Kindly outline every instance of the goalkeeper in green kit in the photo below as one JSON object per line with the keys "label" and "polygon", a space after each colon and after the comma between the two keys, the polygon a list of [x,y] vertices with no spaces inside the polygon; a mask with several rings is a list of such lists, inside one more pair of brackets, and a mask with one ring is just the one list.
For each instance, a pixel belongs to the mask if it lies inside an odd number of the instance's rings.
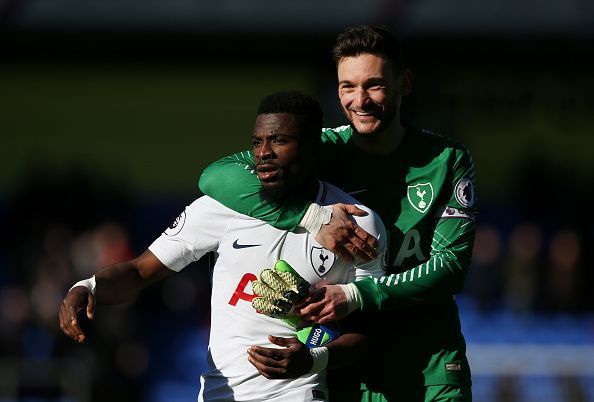
{"label": "goalkeeper in green kit", "polygon": [[[475,205],[474,168],[471,156],[464,146],[441,136],[403,124],[400,119],[400,102],[411,90],[412,72],[404,66],[397,37],[383,28],[362,26],[348,29],[338,36],[333,52],[337,67],[339,99],[350,125],[322,130],[323,147],[319,177],[342,188],[379,213],[390,234],[390,248],[387,274],[379,279],[367,279],[344,286],[326,285],[312,291],[306,303],[297,307],[303,319],[323,324],[343,318],[351,311],[360,310],[373,320],[369,330],[375,349],[360,372],[334,376],[338,381],[330,384],[330,396],[333,400],[390,401],[471,401],[471,378],[454,295],[461,291],[471,256],[475,233]],[[293,199],[281,206],[263,201],[258,195],[259,181],[252,171],[254,164],[252,154],[245,152],[224,158],[207,168],[200,179],[201,190],[230,208],[265,221],[280,229],[297,230],[298,226],[316,234],[316,241],[345,258],[369,259],[373,252],[374,240],[349,220],[349,213],[356,213],[356,207],[340,204],[325,208],[302,199]],[[258,360],[259,349],[251,350],[252,359]],[[348,389],[353,380],[357,382],[356,390]],[[260,364],[259,372],[269,374]]]}

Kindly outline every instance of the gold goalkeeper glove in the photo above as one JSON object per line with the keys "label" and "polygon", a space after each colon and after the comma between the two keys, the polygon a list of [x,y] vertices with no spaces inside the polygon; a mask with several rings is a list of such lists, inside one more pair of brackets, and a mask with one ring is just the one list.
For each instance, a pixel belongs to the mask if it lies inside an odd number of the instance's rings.
{"label": "gold goalkeeper glove", "polygon": [[288,318],[294,304],[308,295],[310,284],[304,279],[285,261],[280,260],[275,263],[274,269],[263,269],[259,276],[259,280],[254,281],[252,284],[253,291],[257,295],[252,301],[252,307],[259,312],[274,318]]}

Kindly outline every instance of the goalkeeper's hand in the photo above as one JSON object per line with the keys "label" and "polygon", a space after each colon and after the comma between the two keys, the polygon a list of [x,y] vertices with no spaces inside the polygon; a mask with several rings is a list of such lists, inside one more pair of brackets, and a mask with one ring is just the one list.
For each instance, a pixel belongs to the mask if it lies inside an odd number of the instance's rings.
{"label": "goalkeeper's hand", "polygon": [[260,274],[258,279],[251,284],[256,297],[252,301],[252,307],[259,312],[274,318],[281,318],[285,319],[289,317],[294,304],[303,299],[309,294],[310,284],[304,279],[285,261],[280,260],[275,263],[274,269],[264,269]]}

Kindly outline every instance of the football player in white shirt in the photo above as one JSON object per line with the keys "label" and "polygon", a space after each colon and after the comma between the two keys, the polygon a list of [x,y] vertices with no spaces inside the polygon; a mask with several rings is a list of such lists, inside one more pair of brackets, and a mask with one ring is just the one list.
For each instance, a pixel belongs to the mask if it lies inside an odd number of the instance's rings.
{"label": "football player in white shirt", "polygon": [[[309,349],[294,339],[297,330],[284,321],[258,313],[250,304],[255,296],[251,285],[262,268],[271,267],[280,259],[287,262],[312,285],[322,281],[330,283],[346,283],[372,275],[381,276],[383,272],[382,262],[387,242],[384,225],[375,213],[363,207],[367,214],[355,218],[358,225],[379,240],[378,258],[370,262],[360,263],[340,259],[317,243],[313,235],[304,230],[292,232],[277,229],[264,222],[233,211],[207,196],[203,196],[187,207],[170,227],[138,258],[102,269],[94,277],[77,283],[64,298],[60,310],[60,326],[65,334],[82,343],[86,337],[78,325],[77,312],[85,308],[88,318],[93,319],[95,303],[114,304],[131,301],[141,289],[182,269],[212,250],[217,256],[212,278],[211,325],[208,355],[208,371],[202,374],[198,401],[311,401],[328,400],[324,370],[327,365],[336,366],[349,359],[342,354],[341,345],[362,341],[364,335],[346,332],[326,347]],[[332,185],[316,180],[315,161],[319,152],[322,113],[318,103],[308,96],[295,92],[282,92],[265,97],[260,104],[253,133],[254,157],[257,164],[255,171],[263,186],[253,190],[280,203],[293,194],[305,195],[320,205],[341,203],[356,204],[356,200]],[[266,379],[248,360],[247,349],[254,345],[275,348],[268,335],[290,339],[286,346],[300,351],[303,364],[291,364],[299,376],[293,379]]]}

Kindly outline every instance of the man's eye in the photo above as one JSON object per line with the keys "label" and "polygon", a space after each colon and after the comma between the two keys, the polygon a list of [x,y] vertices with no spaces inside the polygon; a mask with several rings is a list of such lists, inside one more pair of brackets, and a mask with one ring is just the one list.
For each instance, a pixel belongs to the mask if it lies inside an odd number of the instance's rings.
{"label": "man's eye", "polygon": [[273,143],[281,145],[283,145],[287,143],[287,140],[281,138],[277,138],[273,140]]}
{"label": "man's eye", "polygon": [[253,145],[254,146],[259,146],[261,144],[261,140],[254,140],[252,141]]}

